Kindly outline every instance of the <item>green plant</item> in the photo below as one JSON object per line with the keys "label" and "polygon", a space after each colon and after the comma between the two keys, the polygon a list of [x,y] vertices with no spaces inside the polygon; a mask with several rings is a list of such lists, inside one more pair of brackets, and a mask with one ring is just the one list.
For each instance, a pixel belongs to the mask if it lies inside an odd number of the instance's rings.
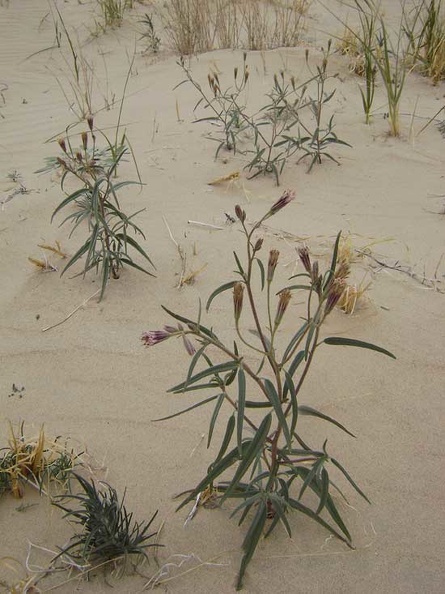
{"label": "green plant", "polygon": [[[222,419],[224,406],[228,413],[224,435],[218,454],[197,486],[186,494],[178,510],[203,494],[212,496],[221,503],[233,498],[237,505],[231,516],[240,514],[239,525],[248,519],[249,525],[243,543],[243,553],[236,587],[241,589],[246,569],[263,535],[267,537],[280,523],[291,537],[290,512],[297,511],[310,518],[350,547],[351,536],[339,511],[332,488],[339,490],[330,475],[332,469],[339,472],[367,502],[366,496],[340,462],[328,452],[327,439],[321,447],[312,447],[300,431],[299,419],[305,415],[324,420],[354,437],[341,423],[310,406],[300,404],[301,391],[318,349],[324,346],[353,346],[373,350],[395,358],[386,350],[369,343],[342,337],[322,337],[322,326],[342,295],[349,269],[345,260],[338,261],[339,234],[333,250],[331,265],[322,275],[318,262],[312,262],[307,248],[300,248],[299,255],[305,271],[293,283],[276,292],[274,285],[279,252],[273,248],[266,263],[258,257],[264,240],[258,236],[262,223],[289,204],[294,197],[292,192],[286,190],[261,219],[250,226],[246,219],[246,212],[238,205],[235,210],[246,240],[246,259],[244,263],[234,252],[237,279],[223,284],[210,295],[206,305],[207,312],[214,299],[225,291],[233,290],[234,326],[235,335],[232,346],[220,339],[213,328],[203,325],[201,310],[196,321],[163,308],[178,322],[177,326],[165,326],[163,330],[144,332],[142,342],[149,347],[173,337],[181,337],[192,359],[185,380],[168,390],[176,394],[211,390],[211,396],[201,398],[186,409],[158,420],[166,420],[211,403],[214,407],[209,426],[207,445],[210,446],[217,422]],[[287,341],[280,332],[293,292],[298,292],[298,302],[306,295],[301,314],[303,320],[300,328],[293,329]],[[248,335],[245,323],[255,325]]]}
{"label": "green plant", "polygon": [[104,23],[104,27],[117,27],[121,25],[124,17],[125,11],[132,8],[133,4],[132,0],[97,0]]}
{"label": "green plant", "polygon": [[209,87],[213,96],[209,95],[193,77],[190,68],[186,66],[185,61],[182,57],[178,62],[186,76],[185,80],[178,84],[175,89],[186,82],[191,83],[201,97],[194,107],[194,112],[203,103],[205,109],[209,109],[213,115],[195,120],[195,122],[208,122],[219,127],[224,140],[210,138],[217,141],[218,145],[215,155],[216,160],[221,149],[232,150],[236,153],[238,135],[245,129],[242,114],[245,107],[239,104],[239,99],[246,87],[249,77],[249,71],[247,63],[247,54],[243,53],[243,63],[241,68],[235,67],[233,73],[233,85],[222,91],[218,74],[214,73],[208,75]]}
{"label": "green plant", "polygon": [[[404,33],[403,28],[403,10],[399,28],[395,33],[395,44],[393,31],[389,31],[383,15],[380,9],[380,4],[376,4],[375,0],[354,0],[354,7],[358,12],[362,31],[357,32],[342,21],[343,25],[358,41],[364,53],[366,62],[366,73],[367,86],[365,94],[361,91],[363,105],[367,119],[372,105],[375,84],[371,59],[380,75],[385,88],[388,104],[388,119],[390,126],[390,136],[400,136],[400,122],[399,118],[400,104],[406,76],[406,49],[403,44]],[[338,19],[337,15],[327,6],[323,5],[334,17]]]}
{"label": "green plant", "polygon": [[[310,96],[307,102],[311,112],[315,126],[311,123],[305,123],[304,118],[297,113],[299,126],[298,138],[291,137],[287,134],[283,134],[283,139],[287,141],[291,147],[302,150],[305,154],[298,159],[297,163],[307,158],[311,159],[308,169],[308,174],[316,163],[321,164],[322,158],[326,157],[338,164],[338,160],[333,157],[329,151],[331,146],[335,144],[351,147],[350,144],[340,139],[333,131],[334,125],[334,116],[333,114],[325,124],[323,120],[324,108],[335,95],[336,89],[330,92],[326,92],[326,82],[329,77],[327,71],[331,45],[331,40],[329,40],[327,50],[323,50],[323,57],[321,66],[316,65],[316,72],[312,78],[315,82],[316,86],[316,97]],[[306,61],[308,65],[309,52],[307,49],[306,54]],[[302,133],[307,135],[302,137]]]}
{"label": "green plant", "polygon": [[408,40],[408,46],[407,53],[415,67],[423,74],[431,78],[435,85],[445,77],[445,18],[442,12],[441,0],[423,0],[418,4],[416,4],[410,14],[403,10],[403,30]]}
{"label": "green plant", "polygon": [[[82,527],[82,531],[75,534],[71,539],[70,544],[62,549],[58,556],[68,555],[75,560],[82,562],[97,564],[107,561],[127,560],[131,557],[136,559],[136,565],[141,558],[148,559],[146,548],[162,546],[157,543],[147,542],[157,535],[157,531],[149,532],[150,527],[157,515],[157,510],[148,522],[139,523],[133,520],[133,513],[129,513],[124,504],[125,494],[120,502],[116,490],[106,483],[102,483],[102,488],[97,488],[95,484],[74,473],[73,475],[82,489],[80,493],[76,494],[67,493],[55,497],[52,502],[57,507],[66,512],[64,516]],[[72,501],[73,505],[67,505]]]}
{"label": "green plant", "polygon": [[[130,247],[134,250],[154,267],[150,258],[138,242],[128,232],[145,237],[141,229],[132,221],[143,209],[128,216],[121,208],[117,194],[125,187],[131,185],[141,185],[138,181],[114,181],[117,168],[127,152],[124,135],[122,142],[113,144],[101,133],[107,141],[108,147],[102,150],[97,149],[96,135],[100,132],[93,127],[93,117],[88,117],[89,131],[81,134],[82,146],[77,149],[72,146],[69,138],[58,140],[64,156],[49,159],[46,167],[38,172],[57,169],[61,171],[61,188],[68,196],[56,207],[51,220],[63,209],[74,206],[75,210],[69,214],[61,223],[70,222],[73,226],[70,236],[84,221],[88,224],[89,237],[69,260],[62,272],[63,274],[82,258],[85,258],[84,270],[80,273],[85,277],[86,273],[93,269],[102,276],[99,301],[102,299],[110,276],[118,280],[122,268],[127,265],[152,276],[154,275],[133,261],[129,253]],[[73,191],[65,191],[65,183],[68,177],[81,186]]]}
{"label": "green plant", "polygon": [[[197,122],[210,122],[218,126],[223,138],[210,138],[218,142],[215,159],[222,148],[241,152],[251,156],[245,167],[251,174],[251,179],[259,175],[274,174],[277,186],[280,182],[280,176],[288,160],[296,151],[301,150],[305,153],[299,160],[311,157],[309,172],[316,161],[320,163],[323,156],[339,163],[328,151],[331,144],[351,145],[339,139],[333,131],[333,114],[327,124],[323,123],[323,107],[334,97],[335,90],[328,94],[325,90],[330,43],[324,55],[322,64],[310,78],[298,86],[293,75],[287,80],[282,70],[279,75],[275,74],[273,87],[267,95],[268,103],[252,115],[248,114],[246,107],[241,101],[249,75],[245,52],[243,63],[243,74],[239,77],[238,68],[234,68],[234,86],[221,90],[220,79],[217,74],[209,74],[208,79],[213,98],[206,93],[195,79],[182,58],[179,63],[188,77],[180,85],[187,81],[191,83],[201,96],[194,109],[203,104],[205,109],[211,109],[213,115],[195,120]],[[306,96],[310,83],[317,84],[317,94],[315,98]],[[315,127],[303,116],[309,109],[315,122]],[[238,141],[241,137],[251,141],[250,145],[244,141],[242,151],[238,146]]]}
{"label": "green plant", "polygon": [[153,19],[148,13],[145,13],[144,18],[138,22],[146,26],[146,30],[142,33],[141,37],[147,44],[147,50],[156,53],[159,51],[159,47],[161,42],[160,38],[157,36],[154,28]]}

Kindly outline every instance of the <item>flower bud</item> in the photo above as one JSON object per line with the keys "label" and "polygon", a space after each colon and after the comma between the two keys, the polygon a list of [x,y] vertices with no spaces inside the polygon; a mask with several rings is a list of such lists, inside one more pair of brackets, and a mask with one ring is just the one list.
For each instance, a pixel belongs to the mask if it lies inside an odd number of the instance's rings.
{"label": "flower bud", "polygon": [[258,238],[256,242],[254,248],[254,252],[258,252],[261,248],[263,244],[263,238]]}
{"label": "flower bud", "polygon": [[290,301],[291,295],[291,291],[288,289],[284,289],[280,294],[274,323],[276,328],[279,325],[287,308]]}
{"label": "flower bud", "polygon": [[82,132],[81,136],[82,140],[82,144],[85,151],[86,150],[88,145],[88,136],[87,132]]}
{"label": "flower bud", "polygon": [[82,162],[83,158],[81,153],[80,152],[76,152],[76,157],[77,161]]}
{"label": "flower bud", "polygon": [[87,117],[87,121],[89,128],[92,133],[93,130],[93,123],[94,125],[93,115],[92,117],[91,115]]}
{"label": "flower bud", "polygon": [[238,67],[235,67],[234,70],[234,80],[236,81],[238,73]]}
{"label": "flower bud", "polygon": [[329,291],[325,306],[325,315],[329,315],[339,300],[344,290],[346,284],[344,280],[336,279],[333,282]]}
{"label": "flower bud", "polygon": [[268,217],[272,216],[291,202],[295,197],[295,192],[290,190],[285,190],[282,195],[273,205],[268,213]]}
{"label": "flower bud", "polygon": [[312,275],[311,262],[309,252],[309,251],[306,245],[298,249],[298,254],[303,265],[307,273],[311,274],[312,277]]}
{"label": "flower bud", "polygon": [[244,210],[239,206],[241,205],[236,205],[235,208],[235,213],[238,219],[242,222],[244,222],[246,218],[246,214]]}
{"label": "flower bud", "polygon": [[267,281],[270,282],[273,280],[274,275],[278,260],[280,252],[276,249],[272,249],[269,254],[268,268],[267,273]]}
{"label": "flower bud", "polygon": [[59,138],[61,139],[58,139],[58,143],[61,148],[63,151],[63,152],[67,153],[66,144],[65,140],[63,138]]}
{"label": "flower bud", "polygon": [[241,314],[243,304],[243,300],[244,286],[241,282],[237,282],[234,286],[233,290],[233,294],[234,312],[235,321],[238,322]]}

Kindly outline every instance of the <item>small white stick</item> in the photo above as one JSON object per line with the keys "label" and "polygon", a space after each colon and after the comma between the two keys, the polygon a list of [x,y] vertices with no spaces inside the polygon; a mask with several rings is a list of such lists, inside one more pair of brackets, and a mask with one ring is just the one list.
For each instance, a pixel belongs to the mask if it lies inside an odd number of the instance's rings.
{"label": "small white stick", "polygon": [[198,226],[212,229],[217,230],[224,230],[224,227],[222,227],[206,223],[192,220],[188,220],[188,224],[190,224]]}
{"label": "small white stick", "polygon": [[85,300],[78,306],[66,317],[62,320],[53,325],[47,327],[42,329],[42,332],[45,332],[54,328],[62,324],[68,320],[70,318],[80,309],[87,304],[87,302],[97,295],[101,290],[102,289],[98,289],[95,293]]}

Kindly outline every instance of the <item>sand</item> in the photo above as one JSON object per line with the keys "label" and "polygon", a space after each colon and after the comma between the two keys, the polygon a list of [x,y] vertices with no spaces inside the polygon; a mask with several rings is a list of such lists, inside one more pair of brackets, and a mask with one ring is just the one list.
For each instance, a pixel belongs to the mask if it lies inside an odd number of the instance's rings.
{"label": "sand", "polygon": [[[165,568],[165,592],[233,592],[244,532],[230,516],[230,508],[200,511],[184,528],[189,508],[176,513],[174,495],[197,484],[216,452],[223,427],[209,452],[205,446],[210,412],[205,409],[161,423],[151,422],[193,402],[193,396],[174,396],[165,392],[185,377],[189,358],[177,340],[145,350],[139,339],[142,332],[171,322],[161,305],[193,318],[214,287],[233,278],[232,251],[243,249],[238,224],[226,224],[238,202],[253,222],[289,187],[297,192],[295,201],[267,223],[264,248],[280,249],[279,273],[285,278],[300,270],[296,250],[303,240],[322,262],[340,229],[356,251],[351,281],[371,285],[351,316],[336,309],[327,323],[326,333],[376,342],[396,354],[396,361],[360,349],[322,348],[301,395],[303,402],[337,418],[358,436],[355,440],[318,421],[304,422],[305,433],[321,444],[324,438],[371,499],[371,507],[348,488],[349,505],[339,503],[357,546],[353,552],[304,519],[291,515],[292,540],[281,529],[260,545],[245,579],[245,592],[351,592],[379,593],[444,591],[443,448],[445,241],[444,189],[445,141],[434,123],[419,132],[444,103],[445,88],[415,74],[407,77],[401,105],[401,138],[389,138],[384,90],[379,84],[372,124],[364,125],[357,77],[348,71],[348,59],[336,53],[330,60],[331,83],[337,90],[331,104],[338,136],[353,146],[332,148],[340,166],[328,160],[308,174],[306,164],[288,163],[278,189],[270,176],[247,180],[244,156],[225,153],[216,162],[208,125],[193,123],[196,94],[190,84],[173,89],[184,78],[173,51],[163,42],[157,55],[144,51],[136,22],[152,7],[138,3],[121,28],[93,38],[92,2],[59,2],[61,12],[95,69],[93,100],[96,127],[113,130],[120,103],[107,110],[104,105],[120,98],[134,50],[136,51],[122,117],[145,185],[124,195],[127,212],[146,208],[137,218],[147,237],[143,244],[157,266],[156,279],[128,269],[118,281],[110,281],[104,300],[97,302],[98,281],[92,273],[83,279],[38,271],[27,259],[43,257],[38,244],[59,241],[66,252],[73,255],[84,235],[49,221],[62,196],[57,175],[35,173],[49,156],[59,155],[56,139],[77,119],[60,89],[70,96],[66,41],[54,49],[54,25],[46,0],[14,0],[0,4],[0,145],[1,345],[0,448],[7,445],[9,420],[16,426],[23,421],[27,435],[36,434],[43,423],[48,436],[63,436],[76,451],[83,451],[97,479],[106,479],[122,494],[126,488],[126,504],[141,521],[159,510],[160,539],[159,564],[176,563]],[[2,562],[0,577],[10,583],[24,577],[29,543],[52,550],[66,543],[73,531],[60,512],[29,488],[22,502],[3,495],[0,504],[0,558],[15,558],[17,574]],[[273,74],[283,68],[300,78],[305,72],[305,48],[315,60],[328,34],[341,35],[342,27],[318,5],[313,6],[301,47],[247,53],[251,72],[249,98],[255,105],[271,87]],[[204,84],[210,67],[230,79],[233,66],[242,62],[242,51],[224,50],[200,55],[189,62],[194,76]],[[58,592],[109,592],[103,575],[82,582],[64,572],[38,583],[43,592],[58,584]],[[209,322],[230,339],[233,324],[231,298],[228,294],[217,299]],[[142,569],[146,577],[129,576],[113,583],[115,592],[138,593],[158,569],[154,562]],[[195,281],[178,288],[182,264],[165,222],[186,256],[186,271]],[[52,555],[32,548],[29,564],[45,568]],[[240,170],[240,181],[211,187],[209,180]],[[119,170],[123,180],[136,178],[130,160]],[[291,331],[299,305],[295,299],[284,327]],[[386,2],[389,18],[396,18],[394,3]],[[86,126],[81,122],[70,132],[79,134]],[[18,506],[27,502],[37,504],[20,512]],[[12,393],[12,384],[25,388],[21,394]],[[219,229],[198,226],[189,221],[216,225]],[[64,262],[50,256],[59,271]]]}

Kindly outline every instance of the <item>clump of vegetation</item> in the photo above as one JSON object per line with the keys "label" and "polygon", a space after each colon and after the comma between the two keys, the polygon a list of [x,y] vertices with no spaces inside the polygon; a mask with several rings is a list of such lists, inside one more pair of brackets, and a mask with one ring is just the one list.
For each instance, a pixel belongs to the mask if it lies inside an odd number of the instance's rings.
{"label": "clump of vegetation", "polygon": [[[54,211],[51,221],[61,211],[69,207],[75,208],[61,223],[70,222],[73,226],[70,236],[83,222],[87,224],[89,234],[86,240],[64,267],[62,275],[81,259],[85,259],[83,272],[78,273],[84,277],[92,269],[101,274],[101,290],[99,300],[102,299],[110,277],[118,279],[125,264],[152,276],[153,274],[134,261],[128,251],[132,249],[154,267],[150,258],[138,241],[131,236],[129,232],[145,237],[142,231],[133,221],[134,217],[145,209],[129,215],[122,210],[118,195],[125,186],[142,184],[135,181],[116,181],[117,169],[128,150],[125,144],[125,133],[121,142],[112,143],[100,131],[94,128],[93,117],[87,119],[89,130],[81,133],[81,147],[74,148],[69,137],[58,140],[63,156],[49,159],[47,166],[38,172],[56,169],[61,172],[61,189],[68,195]],[[97,134],[102,134],[108,144],[104,150],[97,147]],[[67,178],[71,178],[79,187],[74,190],[65,191]]]}
{"label": "clump of vegetation", "polygon": [[121,25],[123,21],[125,12],[133,7],[133,0],[97,0],[103,20],[104,28],[112,27],[117,27]]}
{"label": "clump of vegetation", "polygon": [[[259,233],[264,222],[289,204],[295,196],[286,190],[260,220],[250,225],[245,211],[237,205],[235,212],[245,238],[246,250],[244,261],[234,252],[237,278],[221,285],[210,296],[205,307],[208,312],[214,299],[226,291],[233,291],[234,342],[224,342],[212,327],[203,325],[201,311],[195,320],[165,309],[177,322],[177,326],[166,325],[163,330],[144,332],[142,342],[149,347],[174,337],[182,338],[185,348],[192,358],[185,380],[168,390],[176,395],[197,391],[198,401],[186,409],[158,420],[165,420],[210,404],[214,406],[209,425],[207,447],[211,444],[217,422],[225,423],[225,430],[218,454],[197,486],[187,493],[178,510],[194,501],[196,507],[202,497],[221,504],[233,498],[237,505],[231,516],[239,515],[239,524],[250,523],[242,545],[243,551],[236,588],[241,589],[247,567],[261,539],[268,537],[279,524],[292,536],[290,512],[303,513],[348,546],[352,546],[350,533],[336,503],[337,486],[331,477],[332,470],[338,473],[368,502],[367,497],[338,459],[330,453],[326,439],[321,445],[312,445],[299,426],[301,417],[308,416],[328,422],[354,438],[352,433],[337,420],[301,402],[302,389],[319,348],[341,346],[369,349],[395,358],[390,352],[376,345],[349,338],[323,336],[323,325],[343,294],[349,272],[347,261],[338,259],[339,233],[333,249],[330,267],[323,273],[317,261],[312,261],[307,248],[300,248],[299,255],[304,271],[291,278],[292,282],[279,290],[274,286],[279,254],[278,250],[272,248],[266,260],[259,257],[264,242]],[[303,322],[286,339],[280,331],[294,293],[303,304],[300,315],[293,311],[292,318]]]}
{"label": "clump of vegetation", "polygon": [[10,436],[8,446],[0,449],[0,495],[10,493],[15,497],[21,498],[24,494],[24,487],[28,484],[42,491],[45,485],[56,484],[63,487],[67,485],[75,466],[79,464],[81,455],[69,450],[59,442],[59,438],[51,441],[46,438],[42,427],[37,437],[33,438],[25,438],[23,422],[17,432],[10,423]]}
{"label": "clump of vegetation", "polygon": [[154,53],[158,53],[161,41],[160,37],[156,34],[155,30],[152,16],[145,12],[144,18],[138,22],[145,26],[145,30],[142,32],[141,39],[144,40],[147,45],[147,51]]}
{"label": "clump of vegetation", "polygon": [[[219,155],[221,149],[232,150],[248,155],[249,160],[245,167],[251,174],[251,178],[261,175],[273,174],[279,186],[280,176],[288,160],[298,151],[304,152],[297,162],[309,158],[308,172],[325,157],[339,164],[330,151],[333,144],[351,146],[334,133],[334,115],[326,121],[324,114],[325,107],[335,94],[335,90],[327,92],[328,70],[328,63],[331,45],[330,40],[327,49],[323,54],[321,65],[317,65],[315,71],[310,71],[310,78],[302,83],[297,85],[293,75],[287,80],[283,71],[274,75],[274,84],[267,96],[268,102],[254,114],[249,114],[245,102],[245,91],[249,78],[249,70],[244,52],[242,68],[235,67],[233,73],[233,84],[226,88],[222,88],[222,77],[213,72],[208,75],[210,92],[205,90],[194,78],[190,69],[182,58],[179,63],[187,77],[181,84],[189,81],[201,96],[194,109],[201,105],[211,112],[210,116],[196,119],[195,122],[209,122],[218,127],[219,138],[209,137],[218,142],[215,158]],[[309,69],[308,55],[306,51],[306,61]]]}
{"label": "clump of vegetation", "polygon": [[146,548],[162,546],[155,542],[148,542],[157,535],[158,531],[150,532],[150,528],[158,513],[157,511],[148,522],[136,522],[133,518],[133,513],[129,513],[124,504],[125,495],[120,501],[115,489],[104,482],[99,488],[92,482],[75,473],[74,477],[81,488],[80,492],[76,494],[68,493],[54,497],[53,504],[65,512],[64,517],[80,526],[81,530],[72,537],[69,545],[63,548],[58,556],[67,555],[78,563],[97,565],[107,561],[122,562],[126,565],[128,561],[133,560],[135,565],[148,558]]}
{"label": "clump of vegetation", "polygon": [[219,48],[240,48],[258,50],[287,46],[296,46],[304,29],[305,19],[311,0],[289,0],[277,2],[263,2],[263,0],[204,0],[168,0],[164,5],[161,17],[171,40],[172,45],[179,55],[190,55]]}

